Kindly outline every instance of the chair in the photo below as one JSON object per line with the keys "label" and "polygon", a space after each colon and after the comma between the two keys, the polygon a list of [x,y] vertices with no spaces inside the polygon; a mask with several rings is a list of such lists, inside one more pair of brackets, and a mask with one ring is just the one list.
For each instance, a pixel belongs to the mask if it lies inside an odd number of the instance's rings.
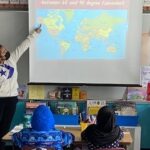
{"label": "chair", "polygon": [[117,148],[109,148],[97,149],[98,150],[125,150],[125,148],[119,147]]}
{"label": "chair", "polygon": [[21,149],[24,150],[55,150],[55,148],[48,148],[42,147],[44,148],[38,147],[33,147],[35,146],[31,147],[29,146],[25,146]]}

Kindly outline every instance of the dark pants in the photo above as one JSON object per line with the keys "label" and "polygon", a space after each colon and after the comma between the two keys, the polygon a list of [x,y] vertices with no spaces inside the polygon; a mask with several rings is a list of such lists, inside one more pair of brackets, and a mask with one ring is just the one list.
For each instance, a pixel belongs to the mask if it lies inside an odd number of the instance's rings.
{"label": "dark pants", "polygon": [[9,130],[11,123],[12,120],[16,109],[16,105],[18,101],[18,98],[16,97],[0,97],[0,142],[2,138]]}

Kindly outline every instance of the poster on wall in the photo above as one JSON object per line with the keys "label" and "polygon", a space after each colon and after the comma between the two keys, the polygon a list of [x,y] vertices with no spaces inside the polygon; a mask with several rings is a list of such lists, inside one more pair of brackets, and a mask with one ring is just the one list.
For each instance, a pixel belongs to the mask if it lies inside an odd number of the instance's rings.
{"label": "poster on wall", "polygon": [[150,65],[150,14],[148,13],[144,13],[143,16],[143,24],[142,37],[142,41],[141,56],[141,62],[143,66],[147,66]]}
{"label": "poster on wall", "polygon": [[141,79],[142,85],[141,83],[142,87],[148,88],[147,87],[147,85],[150,81],[150,66],[143,66],[141,70]]}

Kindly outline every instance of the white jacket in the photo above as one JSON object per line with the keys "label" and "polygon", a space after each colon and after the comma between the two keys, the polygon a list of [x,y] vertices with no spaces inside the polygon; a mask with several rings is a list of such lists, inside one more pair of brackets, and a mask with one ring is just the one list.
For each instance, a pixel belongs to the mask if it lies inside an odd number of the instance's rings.
{"label": "white jacket", "polygon": [[6,61],[4,61],[4,64],[0,64],[0,97],[8,97],[17,96],[18,94],[18,90],[17,92],[18,86],[17,78],[18,76],[17,67],[17,63],[19,59],[22,55],[30,46],[32,41],[37,35],[38,34],[34,31],[33,33],[29,34],[29,35],[15,50],[11,53],[10,58]]}

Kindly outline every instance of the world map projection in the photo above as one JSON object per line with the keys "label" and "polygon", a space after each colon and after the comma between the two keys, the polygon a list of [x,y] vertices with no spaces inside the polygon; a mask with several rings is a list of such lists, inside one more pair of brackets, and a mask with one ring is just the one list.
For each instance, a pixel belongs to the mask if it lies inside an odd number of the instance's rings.
{"label": "world map projection", "polygon": [[36,24],[42,24],[42,32],[40,36],[37,41],[37,56],[41,59],[47,60],[70,59],[123,59],[125,56],[126,42],[128,27],[128,14],[126,10],[102,10],[76,9],[37,9],[36,12]]}

